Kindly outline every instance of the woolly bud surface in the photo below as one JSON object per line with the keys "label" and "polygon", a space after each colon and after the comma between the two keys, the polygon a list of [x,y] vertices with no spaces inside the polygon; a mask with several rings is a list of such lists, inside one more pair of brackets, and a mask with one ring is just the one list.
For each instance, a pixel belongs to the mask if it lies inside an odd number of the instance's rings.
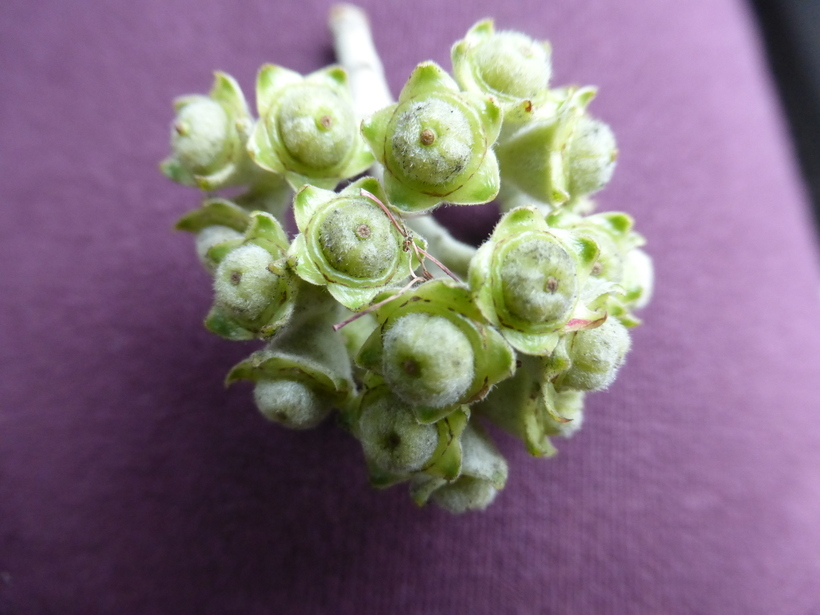
{"label": "woolly bud surface", "polygon": [[474,130],[462,109],[451,102],[438,98],[429,98],[422,101],[413,101],[399,109],[396,115],[392,140],[392,153],[395,161],[405,176],[412,181],[431,186],[438,186],[446,184],[455,178],[470,162],[475,141]]}
{"label": "woolly bud surface", "polygon": [[574,132],[568,144],[566,155],[569,169],[569,187],[571,194],[576,195],[590,194],[603,188],[610,180],[614,172],[617,155],[617,149],[614,134],[608,125],[584,114],[579,118]]}
{"label": "woolly bud surface", "polygon": [[340,199],[321,222],[319,231],[322,253],[333,268],[354,278],[377,278],[387,273],[394,265],[399,255],[400,247],[392,230],[391,224],[380,208],[362,199]]}
{"label": "woolly bud surface", "polygon": [[473,382],[475,356],[469,340],[459,328],[445,317],[422,313],[411,313],[399,318],[384,335],[384,346],[383,367],[385,378],[394,393],[409,404],[441,408],[457,402]]}
{"label": "woolly bud surface", "polygon": [[216,245],[225,241],[242,238],[242,234],[232,228],[221,225],[212,225],[204,228],[196,235],[195,249],[200,262],[207,270],[212,271],[214,265],[207,257],[208,251]]}
{"label": "woolly bud surface", "polygon": [[615,318],[608,318],[600,327],[574,333],[568,343],[567,350],[572,363],[571,368],[560,377],[560,388],[593,391],[606,389],[615,379],[629,349],[631,341],[628,331],[624,325]]}
{"label": "woolly bud surface", "polygon": [[357,128],[351,108],[334,90],[318,85],[305,83],[297,87],[288,88],[283,94],[276,120],[286,150],[295,161],[310,168],[320,170],[342,164],[353,146],[357,133]]}
{"label": "woolly bud surface", "polygon": [[268,268],[275,262],[273,256],[262,247],[254,244],[247,244],[232,251],[223,259],[216,271],[214,283],[216,302],[238,318],[253,320],[261,316],[264,310],[274,301],[283,295],[282,279]]}
{"label": "woolly bud surface", "polygon": [[438,443],[438,432],[435,425],[418,423],[411,409],[391,395],[382,395],[375,401],[364,406],[359,421],[359,432],[364,451],[368,458],[381,468],[389,472],[404,473],[420,470],[425,463],[434,453]]}
{"label": "woolly bud surface", "polygon": [[579,292],[576,261],[562,246],[546,235],[531,234],[513,245],[504,255],[500,270],[502,290],[505,305],[512,315],[529,322],[538,323],[560,322],[568,318],[577,301]]}
{"label": "woolly bud surface", "polygon": [[257,406],[262,414],[270,420],[294,429],[307,429],[315,427],[328,415],[330,409],[314,391],[304,383],[290,380],[259,380],[254,389],[254,396]]}
{"label": "woolly bud surface", "polygon": [[491,90],[507,95],[522,98],[535,98],[547,88],[551,74],[550,56],[544,46],[521,33],[504,31],[499,32],[488,38],[475,49],[475,64],[478,75]]}
{"label": "woolly bud surface", "polygon": [[171,130],[171,147],[181,165],[196,174],[207,174],[220,165],[223,160],[228,144],[230,133],[230,118],[220,103],[205,97],[199,97],[181,108]]}

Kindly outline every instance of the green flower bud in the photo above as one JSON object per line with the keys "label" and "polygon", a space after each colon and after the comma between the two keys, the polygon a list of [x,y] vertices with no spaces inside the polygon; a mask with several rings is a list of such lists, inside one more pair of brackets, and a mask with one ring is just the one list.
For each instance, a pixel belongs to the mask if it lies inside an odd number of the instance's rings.
{"label": "green flower bud", "polygon": [[477,252],[471,263],[468,275],[477,306],[485,318],[498,328],[507,341],[520,352],[533,355],[545,355],[551,353],[563,331],[590,326],[605,314],[592,311],[582,296],[581,290],[600,252],[594,241],[549,226],[535,208],[516,208],[503,216],[490,238]]}
{"label": "green flower bud", "polygon": [[558,104],[554,114],[546,113],[524,125],[496,147],[502,180],[537,200],[558,207],[571,200],[576,201],[601,189],[610,180],[613,173],[617,151],[613,134],[605,124],[588,116],[584,110],[596,93],[593,87],[567,90],[565,99]]}
{"label": "green flower bud", "polygon": [[473,26],[464,38],[453,46],[451,53],[455,78],[463,89],[492,95],[502,103],[505,113],[524,102],[539,103],[546,97],[551,73],[551,48],[548,42],[537,42],[522,33],[510,31],[495,32],[492,20],[484,20]]}
{"label": "green flower bud", "polygon": [[[357,363],[366,369],[383,376],[395,394],[412,407],[417,419],[424,423],[434,422],[449,415],[463,405],[473,403],[483,398],[494,384],[510,376],[514,370],[514,358],[512,350],[494,329],[485,325],[466,288],[443,279],[426,282],[413,291],[380,306],[374,313],[380,325],[365,343],[357,358]],[[375,298],[381,302],[392,295],[387,292]]]}
{"label": "green flower bud", "polygon": [[261,317],[270,304],[281,302],[287,292],[287,287],[281,276],[275,272],[275,258],[267,251],[258,245],[248,244],[231,251],[220,263],[215,273],[214,286],[216,304],[238,321],[245,323],[252,323]]}
{"label": "green flower bud", "polygon": [[555,381],[556,388],[560,391],[567,390],[596,391],[605,389],[614,381],[630,347],[631,340],[627,329],[618,319],[610,318],[598,327],[573,333],[567,336],[566,347],[571,364],[568,370],[560,374]]}
{"label": "green flower bud", "polygon": [[239,340],[259,337],[266,339],[277,333],[289,319],[293,311],[296,288],[292,274],[286,269],[285,254],[288,244],[287,237],[277,220],[270,215],[262,212],[253,212],[244,236],[237,239],[229,239],[213,245],[206,253],[206,260],[210,263],[215,263],[214,282],[215,299],[214,304],[205,321],[206,327],[213,332],[229,339]]}
{"label": "green flower bud", "polygon": [[353,183],[338,194],[306,185],[297,195],[294,201],[294,214],[301,234],[294,240],[289,253],[290,261],[298,276],[315,285],[326,285],[331,294],[343,305],[352,310],[358,310],[370,302],[376,294],[404,279],[412,270],[413,251],[404,249],[405,239],[381,207],[360,192],[363,188],[384,202],[386,198],[378,182],[372,178],[364,178]]}
{"label": "green flower bud", "polygon": [[461,474],[454,480],[450,481],[424,473],[415,476],[411,484],[411,495],[418,505],[424,505],[430,498],[439,506],[452,513],[458,514],[471,510],[483,510],[492,503],[498,493],[505,485],[508,473],[508,469],[506,461],[486,434],[471,422],[464,431],[461,438],[462,454]]}
{"label": "green flower bud", "polygon": [[632,308],[639,309],[645,308],[651,300],[654,284],[654,268],[652,259],[646,252],[638,248],[634,248],[627,253],[622,284],[627,292],[628,305]]}
{"label": "green flower bud", "polygon": [[587,115],[581,115],[578,119],[574,131],[567,144],[566,155],[567,163],[568,187],[571,195],[587,195],[599,191],[609,182],[614,172],[617,155],[617,148],[613,132],[608,125]]}
{"label": "green flower bud", "polygon": [[475,358],[470,341],[460,328],[444,317],[425,313],[411,313],[397,319],[383,335],[383,372],[385,379],[395,394],[408,403],[440,408],[454,404],[461,398],[473,382]]}
{"label": "green flower bud", "polygon": [[475,204],[488,202],[497,196],[499,185],[497,162],[491,146],[498,136],[502,118],[501,110],[492,99],[477,94],[460,92],[457,84],[436,63],[422,63],[414,70],[400,95],[398,103],[379,111],[363,123],[362,132],[375,155],[385,168],[385,190],[392,204],[401,211],[410,212],[428,211],[443,201],[456,204]]}
{"label": "green flower bud", "polygon": [[162,172],[174,181],[209,191],[224,187],[250,183],[258,174],[248,157],[245,148],[252,120],[247,104],[240,88],[233,78],[221,72],[216,72],[214,85],[209,96],[194,95],[178,98],[174,104],[177,115],[171,129],[171,143],[172,155],[161,164]]}
{"label": "green flower bud", "polygon": [[268,419],[293,429],[309,429],[315,427],[325,419],[331,409],[311,387],[301,381],[283,380],[259,380],[254,389],[254,396],[257,406],[262,414]]}
{"label": "green flower bud", "polygon": [[358,433],[366,456],[382,470],[396,474],[407,474],[421,469],[434,453],[438,445],[438,430],[434,424],[423,424],[418,422],[410,407],[385,391],[384,393],[366,397],[363,401],[359,422]]}
{"label": "green flower bud", "polygon": [[332,67],[318,71],[304,78],[295,72],[273,65],[265,65],[260,70],[257,80],[257,105],[260,118],[248,143],[248,150],[253,160],[263,168],[284,175],[295,191],[307,183],[332,190],[342,179],[359,174],[372,164],[373,158],[362,143],[348,90],[346,73],[340,67]]}

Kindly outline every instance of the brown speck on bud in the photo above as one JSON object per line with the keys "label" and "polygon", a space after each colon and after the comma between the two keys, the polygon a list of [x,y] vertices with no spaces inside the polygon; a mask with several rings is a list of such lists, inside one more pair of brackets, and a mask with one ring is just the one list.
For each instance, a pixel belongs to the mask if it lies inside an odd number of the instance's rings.
{"label": "brown speck on bud", "polygon": [[231,284],[235,286],[239,285],[241,281],[242,277],[242,272],[237,270],[235,270],[231,272],[230,279]]}
{"label": "brown speck on bud", "polygon": [[558,289],[559,283],[554,277],[550,276],[546,283],[546,288],[549,292],[554,293]]}
{"label": "brown speck on bud", "polygon": [[188,125],[182,122],[176,122],[173,127],[177,134],[181,136],[186,136],[189,131]]}
{"label": "brown speck on bud", "polygon": [[365,239],[369,238],[371,234],[371,230],[369,226],[365,224],[360,224],[355,230],[356,236],[361,239]]}
{"label": "brown speck on bud", "polygon": [[420,136],[420,140],[423,145],[427,146],[431,145],[435,142],[436,136],[433,130],[429,129],[430,128],[426,128],[421,131]]}
{"label": "brown speck on bud", "polygon": [[412,359],[406,359],[402,364],[402,368],[405,373],[411,376],[419,376],[420,372],[420,367],[416,361]]}
{"label": "brown speck on bud", "polygon": [[320,119],[320,123],[322,127],[326,130],[330,129],[333,123],[333,120],[331,116],[327,115],[323,115]]}
{"label": "brown speck on bud", "polygon": [[593,266],[591,270],[591,274],[595,276],[599,275],[601,272],[603,268],[600,262],[596,262]]}

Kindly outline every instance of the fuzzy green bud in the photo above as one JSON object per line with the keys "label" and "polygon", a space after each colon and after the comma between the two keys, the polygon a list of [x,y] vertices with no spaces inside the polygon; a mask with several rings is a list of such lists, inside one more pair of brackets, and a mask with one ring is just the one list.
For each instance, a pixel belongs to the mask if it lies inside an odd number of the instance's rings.
{"label": "fuzzy green bud", "polygon": [[384,335],[384,347],[383,366],[384,376],[394,393],[409,404],[440,408],[457,402],[473,383],[475,358],[470,340],[458,327],[445,317],[422,313],[413,313],[400,317]]}
{"label": "fuzzy green bud", "polygon": [[609,318],[600,327],[571,333],[566,343],[566,349],[571,361],[571,367],[560,375],[556,381],[556,388],[560,391],[566,390],[595,391],[606,389],[615,379],[629,349],[631,342],[628,330],[618,319]]}
{"label": "fuzzy green bud", "polygon": [[295,191],[307,183],[327,189],[333,189],[340,180],[360,173],[372,164],[373,157],[365,148],[359,133],[359,126],[354,115],[345,71],[338,67],[330,67],[303,77],[297,73],[276,65],[264,65],[257,76],[257,107],[260,117],[248,142],[248,153],[261,168],[283,174]]}
{"label": "fuzzy green bud", "polygon": [[291,380],[261,380],[256,383],[254,390],[255,401],[261,413],[268,419],[293,429],[309,429],[318,425],[329,413],[331,408],[311,387],[302,382]]}
{"label": "fuzzy green bud", "polygon": [[505,111],[526,100],[538,102],[546,97],[552,71],[551,62],[551,48],[548,42],[539,42],[519,32],[509,31],[495,32],[492,20],[484,20],[473,26],[464,38],[453,46],[452,53],[453,68],[456,79],[464,90],[484,92],[500,99],[505,105]]}
{"label": "fuzzy green bud", "polygon": [[275,121],[285,149],[294,162],[316,170],[320,170],[335,166],[343,162],[358,137],[358,129],[350,105],[335,90],[315,84],[305,83],[285,90],[279,103],[278,112],[271,120]]}
{"label": "fuzzy green bud", "polygon": [[376,157],[385,167],[385,189],[392,204],[401,211],[412,212],[428,211],[443,201],[458,204],[476,204],[490,201],[497,195],[499,187],[498,166],[491,146],[498,136],[502,120],[501,109],[493,99],[474,93],[460,92],[458,84],[437,65],[429,62],[417,66],[401,93],[397,103],[377,112],[362,123],[362,132]]}
{"label": "fuzzy green bud", "polygon": [[411,409],[393,395],[383,394],[376,396],[366,396],[363,402],[358,427],[358,433],[366,456],[377,466],[384,471],[396,474],[404,474],[420,470],[433,454],[438,446],[438,430],[434,424],[422,424],[417,421]]}
{"label": "fuzzy green bud", "polygon": [[559,323],[568,319],[578,299],[579,291],[577,263],[567,250],[549,235],[532,233],[516,242],[500,256],[500,278],[504,303],[511,314],[523,320],[535,323]]}
{"label": "fuzzy green bud", "polygon": [[614,134],[608,125],[587,115],[582,115],[578,120],[573,133],[568,143],[566,152],[569,192],[573,195],[587,195],[598,191],[609,182],[614,172],[617,155],[617,148]]}
{"label": "fuzzy green bud", "polygon": [[214,279],[215,303],[239,321],[251,323],[262,317],[269,305],[281,301],[285,293],[284,284],[280,276],[274,272],[274,258],[266,249],[254,244],[247,244],[232,250],[220,263],[216,270]]}
{"label": "fuzzy green bud", "polygon": [[171,148],[181,165],[196,175],[206,175],[216,170],[224,161],[227,155],[231,133],[230,119],[225,109],[218,102],[206,97],[198,97],[189,104],[182,107],[171,129]]}
{"label": "fuzzy green bud", "polygon": [[339,199],[321,221],[319,231],[322,252],[328,263],[337,270],[354,278],[378,278],[384,275],[394,264],[401,248],[395,237],[391,222],[375,204],[363,198]]}

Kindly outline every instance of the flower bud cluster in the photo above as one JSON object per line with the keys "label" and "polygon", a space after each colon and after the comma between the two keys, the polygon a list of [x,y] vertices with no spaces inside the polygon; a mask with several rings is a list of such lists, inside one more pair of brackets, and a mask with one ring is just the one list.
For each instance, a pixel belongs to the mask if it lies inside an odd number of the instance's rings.
{"label": "flower bud cluster", "polygon": [[[509,466],[484,427],[491,423],[519,439],[533,456],[555,454],[551,438],[571,436],[582,425],[585,395],[612,385],[630,347],[629,329],[641,323],[634,312],[649,303],[653,267],[629,214],[595,213],[589,196],[604,187],[613,174],[616,151],[612,130],[586,112],[595,88],[551,88],[551,47],[517,32],[496,32],[490,20],[478,23],[452,48],[453,76],[432,61],[417,65],[396,101],[362,118],[350,83],[362,83],[337,65],[303,76],[277,65],[264,65],[257,74],[255,119],[236,81],[220,72],[209,96],[186,96],[176,101],[170,157],[160,166],[168,178],[208,192],[199,207],[181,217],[176,228],[195,234],[197,256],[213,280],[213,303],[204,320],[209,331],[231,340],[261,340],[265,346],[231,369],[226,382],[251,381],[256,404],[264,418],[295,430],[313,428],[331,415],[360,442],[371,482],[380,488],[404,482],[418,505],[431,501],[454,513],[489,506],[506,482]],[[456,242],[430,219],[422,225],[417,218],[444,204],[476,205],[496,199],[503,213],[490,237],[477,250]],[[283,214],[291,206],[297,232],[287,234]],[[246,191],[229,197],[212,192],[237,185]]]}

